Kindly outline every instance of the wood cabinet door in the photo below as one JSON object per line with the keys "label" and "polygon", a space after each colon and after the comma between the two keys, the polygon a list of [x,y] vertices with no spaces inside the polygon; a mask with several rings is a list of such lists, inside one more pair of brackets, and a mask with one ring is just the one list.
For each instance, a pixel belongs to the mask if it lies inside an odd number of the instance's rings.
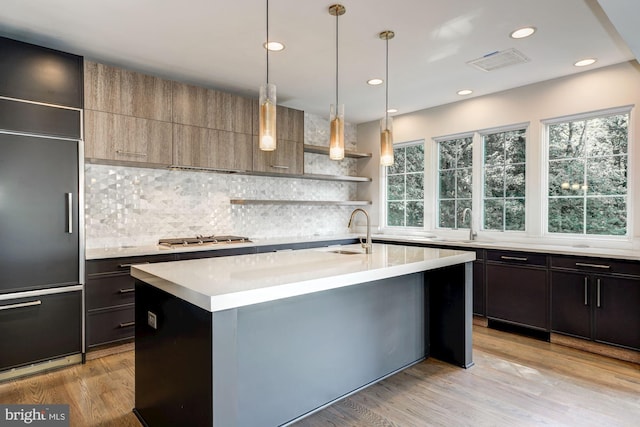
{"label": "wood cabinet door", "polygon": [[303,174],[303,169],[304,155],[302,142],[278,139],[276,151],[262,151],[258,146],[257,137],[255,137],[253,147],[253,170],[257,172],[262,172],[286,174]]}
{"label": "wood cabinet door", "polygon": [[215,131],[211,130],[209,136],[209,140],[211,148],[211,167],[221,169],[244,171],[248,171],[252,170],[253,164],[253,137],[249,134],[221,131]]}
{"label": "wood cabinet door", "polygon": [[162,121],[171,121],[171,81],[121,68],[89,61],[85,61],[84,75],[85,79],[85,109],[114,113],[141,118],[145,118]]}
{"label": "wood cabinet door", "polygon": [[177,166],[204,167],[210,167],[212,162],[212,156],[209,139],[210,130],[205,128],[192,126],[173,124],[173,164]]}
{"label": "wood cabinet door", "polygon": [[184,84],[184,83],[173,82],[172,89],[172,120],[174,123],[181,124],[204,127],[208,126],[208,90],[202,87]]}
{"label": "wood cabinet door", "polygon": [[636,279],[605,276],[594,276],[593,280],[595,305],[594,310],[594,339],[601,342],[615,344],[640,350],[640,280]]}
{"label": "wood cabinet door", "polygon": [[277,133],[278,140],[287,140],[291,141],[304,142],[304,112],[302,111],[280,106],[278,106],[276,119]]}
{"label": "wood cabinet door", "polygon": [[585,274],[553,271],[551,275],[551,331],[563,333],[588,339],[591,339],[591,308],[594,303],[589,276]]}
{"label": "wood cabinet door", "polygon": [[87,110],[85,114],[85,156],[88,158],[121,161],[122,162],[144,163],[169,166],[172,162],[172,136],[171,123],[133,117],[97,111]]}
{"label": "wood cabinet door", "polygon": [[548,311],[547,304],[548,298],[546,269],[518,266],[492,264],[486,264],[487,317],[519,324],[548,330]]}

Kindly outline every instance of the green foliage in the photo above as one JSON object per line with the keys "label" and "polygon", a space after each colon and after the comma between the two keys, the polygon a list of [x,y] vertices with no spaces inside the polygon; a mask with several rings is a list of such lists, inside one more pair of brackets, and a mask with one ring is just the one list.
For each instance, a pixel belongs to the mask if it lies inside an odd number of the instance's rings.
{"label": "green foliage", "polygon": [[464,225],[462,222],[462,213],[465,208],[471,208],[472,182],[472,154],[473,150],[472,137],[467,137],[438,142],[439,166],[439,215],[438,226],[445,228],[455,228],[469,226],[470,217]]}
{"label": "green foliage", "polygon": [[394,164],[387,169],[387,226],[412,227],[422,227],[424,223],[424,144],[413,144],[409,145],[397,145],[394,149]]}
{"label": "green foliage", "polygon": [[484,135],[484,230],[506,230],[525,231],[525,190],[526,168],[526,128],[512,131]]}
{"label": "green foliage", "polygon": [[549,126],[549,186],[548,191],[549,199],[548,222],[550,232],[601,235],[625,235],[627,231],[626,203],[628,168],[628,114],[614,115],[560,123]]}

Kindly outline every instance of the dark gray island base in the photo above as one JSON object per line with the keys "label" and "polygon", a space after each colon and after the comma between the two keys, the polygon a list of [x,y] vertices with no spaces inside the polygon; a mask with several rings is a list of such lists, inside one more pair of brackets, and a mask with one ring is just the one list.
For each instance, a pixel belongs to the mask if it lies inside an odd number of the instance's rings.
{"label": "dark gray island base", "polygon": [[[288,425],[344,397],[429,357],[434,357],[462,367],[473,365],[471,350],[472,314],[472,262],[460,264],[219,311],[208,311],[140,280],[136,280],[135,413],[143,424],[149,426],[199,426],[236,427]],[[149,325],[149,312],[156,315],[157,330]]]}

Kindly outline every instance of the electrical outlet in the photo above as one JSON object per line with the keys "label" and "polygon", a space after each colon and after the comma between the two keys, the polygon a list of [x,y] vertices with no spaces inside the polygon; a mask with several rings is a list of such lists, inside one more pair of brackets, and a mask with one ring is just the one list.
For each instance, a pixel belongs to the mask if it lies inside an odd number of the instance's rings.
{"label": "electrical outlet", "polygon": [[157,330],[157,315],[154,313],[150,311],[148,311],[147,314],[147,322],[150,327]]}

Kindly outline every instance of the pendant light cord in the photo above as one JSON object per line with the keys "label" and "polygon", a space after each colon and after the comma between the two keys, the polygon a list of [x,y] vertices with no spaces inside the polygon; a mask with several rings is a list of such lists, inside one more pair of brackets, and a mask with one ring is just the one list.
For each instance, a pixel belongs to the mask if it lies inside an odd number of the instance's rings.
{"label": "pendant light cord", "polygon": [[266,0],[266,47],[265,45],[266,53],[266,83],[269,84],[269,44],[268,46],[269,40],[269,0]]}
{"label": "pendant light cord", "polygon": [[338,27],[339,27],[338,23],[339,13],[336,12],[336,108],[336,113],[337,115],[338,107],[338,86],[339,80],[338,82],[339,68],[339,57],[338,53],[339,45],[338,41],[339,39]]}
{"label": "pendant light cord", "polygon": [[385,104],[385,129],[388,129],[388,93],[389,79],[388,77],[389,73],[388,68],[389,70],[389,58],[388,47],[389,39],[387,35],[386,40],[386,71]]}

